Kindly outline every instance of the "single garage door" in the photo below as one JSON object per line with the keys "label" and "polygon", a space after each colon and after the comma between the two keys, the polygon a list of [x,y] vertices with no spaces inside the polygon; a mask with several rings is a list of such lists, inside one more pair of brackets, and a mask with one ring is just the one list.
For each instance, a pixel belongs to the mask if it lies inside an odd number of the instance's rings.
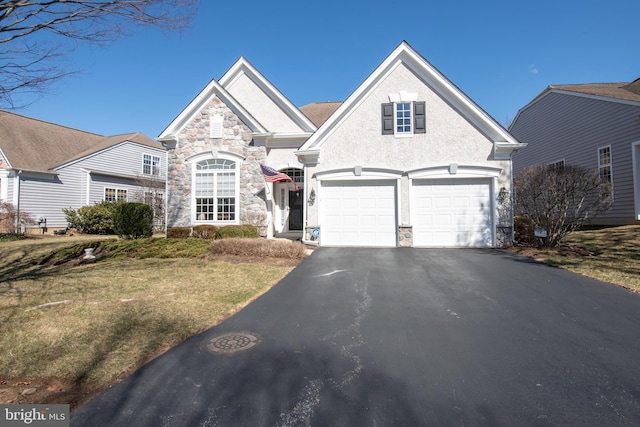
{"label": "single garage door", "polygon": [[442,179],[440,180],[415,180],[412,189],[412,217],[414,237],[414,246],[475,246],[480,247],[493,245],[493,207],[491,193],[491,181],[487,179]]}
{"label": "single garage door", "polygon": [[341,246],[373,246],[396,247],[396,187],[395,182],[375,181],[331,181],[322,183],[321,210],[321,235],[320,240],[322,245]]}

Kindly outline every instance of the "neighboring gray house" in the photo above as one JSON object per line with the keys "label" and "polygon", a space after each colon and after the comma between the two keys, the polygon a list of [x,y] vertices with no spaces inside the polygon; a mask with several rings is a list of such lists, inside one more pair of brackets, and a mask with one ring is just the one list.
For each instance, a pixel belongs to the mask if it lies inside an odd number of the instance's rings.
{"label": "neighboring gray house", "polygon": [[553,164],[576,165],[599,170],[601,176],[613,184],[613,204],[611,209],[594,220],[594,224],[632,224],[640,222],[640,78],[630,83],[551,85],[527,105],[520,110],[509,129],[517,139],[528,144],[527,148],[514,156],[514,175],[527,166],[539,164]]}
{"label": "neighboring gray house", "polygon": [[118,200],[141,201],[145,199],[162,197],[164,191],[166,171],[166,152],[161,145],[140,133],[134,133],[107,137],[70,128],[0,110],[0,200],[11,203],[22,212],[28,213],[32,219],[43,222],[27,226],[27,231],[38,232],[45,225],[47,231],[66,228],[67,224],[62,208],[77,208],[104,200]]}
{"label": "neighboring gray house", "polygon": [[[344,103],[318,103],[297,109],[242,57],[219,81],[212,80],[162,133],[159,138],[168,148],[168,227],[249,223],[266,226],[266,236],[296,237],[307,243],[336,246],[471,246],[488,247],[510,244],[512,235],[512,217],[509,204],[512,153],[525,145],[520,143],[406,43],[402,42]],[[264,182],[260,165],[266,165],[291,177],[296,182]]]}

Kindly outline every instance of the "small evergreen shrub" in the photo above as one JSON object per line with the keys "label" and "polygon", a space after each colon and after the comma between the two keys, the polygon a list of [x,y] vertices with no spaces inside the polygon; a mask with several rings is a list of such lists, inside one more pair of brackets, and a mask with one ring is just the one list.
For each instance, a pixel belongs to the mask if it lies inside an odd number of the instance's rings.
{"label": "small evergreen shrub", "polygon": [[245,224],[247,225],[230,225],[219,228],[216,232],[216,239],[233,238],[240,238],[244,237],[249,238],[257,238],[258,234],[257,227],[251,225]]}
{"label": "small evergreen shrub", "polygon": [[518,243],[529,244],[533,243],[535,239],[534,236],[534,228],[531,222],[528,218],[521,216],[514,216],[514,238]]}
{"label": "small evergreen shrub", "polygon": [[166,237],[169,238],[189,238],[191,235],[191,229],[188,227],[174,227],[172,228],[168,228],[166,232]]}
{"label": "small evergreen shrub", "polygon": [[118,236],[127,239],[147,238],[153,236],[153,221],[154,215],[153,210],[149,205],[142,203],[127,202],[118,204],[115,208],[112,216],[114,231]]}
{"label": "small evergreen shrub", "polygon": [[198,225],[193,227],[193,229],[191,237],[197,238],[208,239],[216,239],[216,234],[218,227],[211,225],[204,224],[202,225]]}
{"label": "small evergreen shrub", "polygon": [[91,234],[114,234],[114,230],[112,218],[115,208],[123,202],[111,202],[103,201],[92,205],[83,206],[76,210],[71,208],[67,209],[63,209],[69,228],[75,228],[84,233]]}

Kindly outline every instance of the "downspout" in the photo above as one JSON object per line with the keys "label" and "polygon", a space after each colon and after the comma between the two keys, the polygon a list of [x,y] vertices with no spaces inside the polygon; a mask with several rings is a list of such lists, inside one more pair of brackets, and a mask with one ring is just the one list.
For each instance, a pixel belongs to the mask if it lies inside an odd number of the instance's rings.
{"label": "downspout", "polygon": [[16,181],[14,189],[14,198],[16,209],[15,230],[16,235],[19,233],[20,217],[20,176],[23,171],[18,169],[16,176]]}

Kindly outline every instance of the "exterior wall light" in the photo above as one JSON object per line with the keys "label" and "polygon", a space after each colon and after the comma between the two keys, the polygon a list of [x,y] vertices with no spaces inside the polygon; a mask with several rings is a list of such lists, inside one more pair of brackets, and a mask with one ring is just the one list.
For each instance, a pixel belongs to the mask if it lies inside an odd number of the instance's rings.
{"label": "exterior wall light", "polygon": [[315,202],[315,200],[316,194],[314,189],[311,189],[311,190],[308,197],[308,202],[309,206],[313,206]]}

